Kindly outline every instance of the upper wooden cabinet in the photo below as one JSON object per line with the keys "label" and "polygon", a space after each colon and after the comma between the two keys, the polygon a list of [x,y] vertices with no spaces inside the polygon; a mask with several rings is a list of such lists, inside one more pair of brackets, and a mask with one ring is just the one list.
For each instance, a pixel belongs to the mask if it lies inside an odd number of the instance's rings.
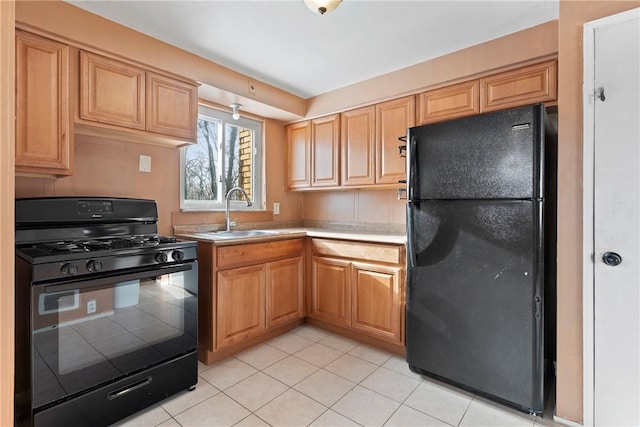
{"label": "upper wooden cabinet", "polygon": [[15,161],[16,172],[37,173],[59,175],[68,175],[72,174],[73,135],[71,128],[69,97],[69,46],[20,30],[16,30],[16,120]]}
{"label": "upper wooden cabinet", "polygon": [[145,73],[143,69],[95,54],[82,51],[80,55],[80,109],[79,114],[81,119],[136,129],[145,129]]}
{"label": "upper wooden cabinet", "polygon": [[328,116],[292,124],[287,126],[287,188],[293,190],[300,189],[337,187],[339,183],[340,118],[338,114]]}
{"label": "upper wooden cabinet", "polygon": [[343,179],[342,184],[346,186],[368,186],[374,184],[397,184],[406,177],[406,163],[404,158],[400,157],[398,147],[401,143],[398,138],[407,135],[407,129],[415,125],[415,100],[414,96],[410,96],[370,106],[344,112],[341,117],[342,175]]}
{"label": "upper wooden cabinet", "polygon": [[418,124],[426,124],[471,115],[479,113],[479,82],[475,80],[445,87],[425,92],[418,95]]}
{"label": "upper wooden cabinet", "polygon": [[552,60],[491,75],[478,79],[460,83],[424,92],[418,95],[418,107],[417,120],[419,125],[452,119],[475,114],[505,109],[534,103],[555,101],[557,97],[557,60]]}
{"label": "upper wooden cabinet", "polygon": [[291,189],[308,188],[311,183],[310,173],[311,167],[311,121],[298,122],[287,126],[287,138],[286,142],[287,154],[287,187]]}
{"label": "upper wooden cabinet", "polygon": [[339,173],[340,117],[339,114],[328,116],[311,120],[311,185],[314,187],[334,187],[339,185]]}
{"label": "upper wooden cabinet", "polygon": [[415,126],[463,117],[486,112],[541,102],[551,102],[557,100],[557,60],[551,60],[423,92],[414,96],[409,96],[347,111],[337,114],[287,125],[288,189],[296,190],[340,187],[357,188],[398,186],[399,181],[406,179],[406,161],[399,154],[399,137],[406,136],[408,128]]}
{"label": "upper wooden cabinet", "polygon": [[508,71],[480,79],[480,112],[487,112],[535,103],[551,101],[557,99],[557,61],[550,61],[514,70]]}
{"label": "upper wooden cabinet", "polygon": [[96,123],[105,128],[115,130],[123,128],[143,131],[189,142],[195,142],[196,137],[197,107],[197,86],[193,83],[177,79],[146,70],[137,66],[89,52],[80,51],[80,89],[78,120],[82,124]]}
{"label": "upper wooden cabinet", "polygon": [[191,140],[195,140],[197,119],[197,87],[190,84],[151,72],[147,72],[147,77],[146,127],[148,131],[169,135]]}
{"label": "upper wooden cabinet", "polygon": [[376,105],[376,184],[395,184],[406,178],[406,163],[405,158],[401,157],[398,147],[403,143],[399,141],[399,137],[406,136],[408,128],[415,126],[415,96],[406,97],[385,102]]}
{"label": "upper wooden cabinet", "polygon": [[375,184],[375,106],[369,106],[341,113],[342,178],[342,184],[347,186]]}

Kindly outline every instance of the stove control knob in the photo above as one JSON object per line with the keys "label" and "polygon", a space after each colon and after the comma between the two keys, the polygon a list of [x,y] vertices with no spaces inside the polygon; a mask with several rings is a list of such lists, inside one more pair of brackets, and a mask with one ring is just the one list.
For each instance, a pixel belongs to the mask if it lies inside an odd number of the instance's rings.
{"label": "stove control knob", "polygon": [[86,267],[88,271],[93,271],[98,272],[102,270],[102,262],[98,260],[90,260],[89,262],[88,260]]}
{"label": "stove control knob", "polygon": [[172,252],[172,259],[179,262],[183,261],[184,257],[184,252],[180,250],[176,250]]}
{"label": "stove control knob", "polygon": [[77,274],[78,272],[78,268],[75,264],[69,263],[64,263],[61,268],[61,272],[63,275],[67,275],[71,276]]}
{"label": "stove control knob", "polygon": [[155,256],[155,260],[160,263],[165,263],[169,260],[168,259],[167,253],[163,252],[158,252]]}

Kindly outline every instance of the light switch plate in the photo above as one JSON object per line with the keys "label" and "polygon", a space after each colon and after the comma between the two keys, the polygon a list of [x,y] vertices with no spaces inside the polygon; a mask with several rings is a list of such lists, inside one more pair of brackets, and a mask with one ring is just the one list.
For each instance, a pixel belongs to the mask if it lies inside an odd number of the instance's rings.
{"label": "light switch plate", "polygon": [[151,156],[141,155],[139,157],[139,171],[142,172],[151,172]]}
{"label": "light switch plate", "polygon": [[280,203],[278,202],[274,202],[273,205],[273,215],[279,215],[280,213]]}

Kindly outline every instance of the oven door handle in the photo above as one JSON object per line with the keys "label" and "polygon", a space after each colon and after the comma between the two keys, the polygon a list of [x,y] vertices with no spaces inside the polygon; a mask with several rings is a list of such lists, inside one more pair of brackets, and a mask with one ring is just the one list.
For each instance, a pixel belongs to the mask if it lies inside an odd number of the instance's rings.
{"label": "oven door handle", "polygon": [[114,278],[117,282],[116,283],[170,274],[192,270],[193,268],[192,263],[184,264],[151,269],[147,269],[126,274],[113,274],[87,280],[80,280],[72,282],[66,282],[62,284],[48,285],[45,288],[45,292],[48,293],[70,290],[83,290],[108,286],[114,284]]}

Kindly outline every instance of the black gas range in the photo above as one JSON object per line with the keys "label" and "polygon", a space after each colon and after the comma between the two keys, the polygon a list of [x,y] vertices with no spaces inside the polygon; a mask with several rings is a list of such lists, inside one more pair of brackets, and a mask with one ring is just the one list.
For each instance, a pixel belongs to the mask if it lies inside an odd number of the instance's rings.
{"label": "black gas range", "polygon": [[197,243],[157,234],[157,203],[151,200],[101,197],[22,198],[16,201],[16,424],[21,425],[108,425],[181,390],[192,389],[197,381]]}

